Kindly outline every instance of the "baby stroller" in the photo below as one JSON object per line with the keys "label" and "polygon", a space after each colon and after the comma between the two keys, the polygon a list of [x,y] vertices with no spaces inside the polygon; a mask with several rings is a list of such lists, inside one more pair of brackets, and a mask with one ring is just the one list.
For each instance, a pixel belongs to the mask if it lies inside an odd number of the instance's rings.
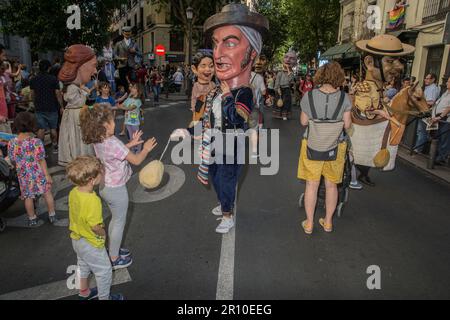
{"label": "baby stroller", "polygon": [[[20,190],[15,170],[12,169],[8,163],[4,158],[0,158],[0,212],[4,212],[19,198],[20,194]],[[4,231],[6,227],[6,220],[0,217],[0,232]]]}
{"label": "baby stroller", "polygon": [[[345,205],[348,201],[349,197],[349,189],[351,178],[352,163],[350,160],[349,149],[350,151],[350,145],[348,142],[346,152],[343,177],[342,183],[338,185],[338,203],[336,209],[336,213],[339,218],[342,216],[344,209]],[[317,207],[321,207],[325,208],[325,201],[326,191],[324,179],[322,176],[318,192],[318,196]],[[304,208],[304,199],[305,195],[303,192],[300,196],[299,203],[300,208]]]}

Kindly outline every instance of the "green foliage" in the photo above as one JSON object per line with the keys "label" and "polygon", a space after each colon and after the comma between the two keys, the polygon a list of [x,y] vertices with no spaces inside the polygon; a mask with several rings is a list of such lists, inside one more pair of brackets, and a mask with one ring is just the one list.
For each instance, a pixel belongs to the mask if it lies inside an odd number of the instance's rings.
{"label": "green foliage", "polygon": [[299,52],[299,58],[305,62],[310,61],[317,56],[318,49],[323,51],[335,45],[337,40],[339,26],[340,8],[340,4],[339,0],[287,0],[288,4],[289,20],[289,35],[293,42],[294,49]]}
{"label": "green foliage", "polygon": [[[100,1],[92,0],[22,0],[0,1],[0,18],[3,32],[17,35],[28,38],[31,48],[33,52],[42,52],[52,50],[60,50],[76,43],[88,44],[97,49],[99,49],[106,44],[110,35],[109,31],[112,21],[114,10],[127,2],[126,0],[104,0]],[[70,14],[66,13],[67,7],[76,3],[81,8],[81,30],[69,30],[66,24]]]}
{"label": "green foliage", "polygon": [[286,1],[282,0],[275,1],[273,0],[260,0],[255,7],[256,11],[265,16],[269,21],[269,28],[270,26],[269,35],[264,40],[263,52],[271,62],[277,55],[277,53],[281,52],[285,49],[285,45],[288,40],[288,21],[290,17],[287,10]]}

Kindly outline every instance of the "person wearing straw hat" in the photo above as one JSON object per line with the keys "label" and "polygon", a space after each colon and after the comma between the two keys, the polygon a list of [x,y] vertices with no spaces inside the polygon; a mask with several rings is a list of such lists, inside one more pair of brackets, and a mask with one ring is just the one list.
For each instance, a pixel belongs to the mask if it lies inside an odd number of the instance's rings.
{"label": "person wearing straw hat", "polygon": [[[234,227],[235,223],[233,217],[237,186],[242,169],[241,161],[237,160],[237,155],[246,153],[239,148],[246,148],[239,143],[238,136],[249,128],[249,118],[254,106],[254,97],[250,82],[252,68],[262,49],[262,36],[267,33],[269,26],[268,20],[264,16],[250,11],[245,5],[235,3],[224,6],[221,12],[207,19],[204,25],[204,31],[207,37],[211,37],[214,44],[213,56],[217,78],[221,81],[221,85],[209,93],[206,99],[205,112],[200,131],[202,137],[201,152],[201,163],[197,177],[202,184],[208,185],[211,180],[217,195],[220,205],[213,209],[212,213],[217,216],[222,216],[220,225],[216,229],[217,233],[226,234]],[[235,152],[229,155],[230,146],[226,145],[226,151],[219,143],[219,136],[229,140],[230,135],[234,136],[232,148]],[[187,137],[190,133],[185,130],[178,129],[172,135],[173,139]],[[194,133],[199,132],[193,129]]]}
{"label": "person wearing straw hat", "polygon": [[[400,58],[415,52],[415,47],[402,43],[399,39],[391,35],[384,34],[376,36],[369,40],[363,40],[356,42],[356,47],[364,53],[363,64],[366,79],[355,86],[355,100],[352,113],[353,127],[351,135],[355,163],[360,171],[359,180],[370,187],[375,185],[368,176],[369,171],[371,167],[376,167],[391,171],[395,165],[395,157],[397,148],[390,150],[390,146],[385,146],[382,137],[389,133],[389,121],[392,117],[383,104],[384,82],[394,83],[400,90],[404,66]],[[378,126],[380,130],[375,130]]]}

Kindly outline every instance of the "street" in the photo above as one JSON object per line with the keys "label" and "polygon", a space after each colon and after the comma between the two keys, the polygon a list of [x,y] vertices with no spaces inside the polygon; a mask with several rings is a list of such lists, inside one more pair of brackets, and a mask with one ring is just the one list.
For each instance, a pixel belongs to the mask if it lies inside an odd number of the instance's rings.
{"label": "street", "polygon": [[[217,204],[214,191],[206,189],[196,180],[197,165],[177,165],[184,173],[185,179],[179,190],[160,201],[130,203],[123,247],[131,249],[134,262],[125,272],[125,279],[112,287],[111,292],[122,292],[127,299],[176,300],[204,300],[227,299],[243,300],[344,299],[449,299],[450,231],[450,186],[399,159],[395,171],[384,173],[373,170],[371,176],[377,184],[374,188],[366,187],[361,191],[351,191],[348,203],[341,218],[335,217],[335,231],[330,234],[324,233],[318,222],[324,211],[318,208],[313,236],[305,235],[300,224],[306,217],[298,202],[305,185],[297,178],[301,131],[299,120],[283,121],[272,119],[270,110],[265,111],[266,127],[280,130],[280,170],[276,176],[260,176],[259,166],[247,166],[239,188],[235,229],[223,236],[213,232],[219,222],[210,212]],[[67,290],[66,281],[71,275],[67,273],[68,267],[76,264],[76,256],[72,248],[68,228],[46,225],[36,229],[9,227],[0,235],[0,299],[32,297],[36,299],[76,299],[76,291]],[[146,104],[144,138],[157,137],[158,146],[145,163],[160,157],[171,131],[188,126],[191,115],[186,101],[173,101],[163,100],[157,109]],[[381,289],[368,290],[369,266],[378,266],[381,271]],[[18,201],[4,216],[13,218],[25,213],[22,202]],[[65,180],[56,180],[63,184],[55,199],[63,199],[70,190]],[[50,153],[48,160],[49,168],[56,167],[56,155]],[[69,212],[58,210],[59,218],[67,218]],[[170,156],[166,155],[164,163],[171,166]],[[293,118],[299,119],[299,111],[296,107]],[[55,174],[63,175],[63,170],[54,169]],[[108,210],[104,204],[104,214],[109,216]],[[172,176],[162,183],[171,183]],[[134,173],[139,173],[139,168],[133,168]],[[65,209],[60,200],[59,209]]]}

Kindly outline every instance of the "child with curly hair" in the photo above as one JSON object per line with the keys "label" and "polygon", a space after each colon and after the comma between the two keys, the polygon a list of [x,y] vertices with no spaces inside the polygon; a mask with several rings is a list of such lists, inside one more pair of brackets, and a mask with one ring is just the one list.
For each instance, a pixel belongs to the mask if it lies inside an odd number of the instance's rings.
{"label": "child with curly hair", "polygon": [[[138,166],[145,160],[147,156],[157,145],[155,137],[145,142],[141,139],[142,135],[142,131],[138,131],[134,133],[130,142],[126,145],[119,140],[115,135],[115,123],[112,111],[106,106],[97,104],[90,107],[84,107],[80,114],[80,124],[84,143],[94,145],[96,156],[101,160],[105,167],[104,183],[100,187],[100,195],[108,205],[112,214],[112,218],[108,229],[109,239],[109,252],[112,264],[114,270],[125,268],[132,264],[129,250],[121,249],[122,238],[127,216],[129,198],[126,184],[129,180],[132,174],[132,170],[130,164]],[[142,151],[136,154],[130,151],[133,147],[143,145]]]}

